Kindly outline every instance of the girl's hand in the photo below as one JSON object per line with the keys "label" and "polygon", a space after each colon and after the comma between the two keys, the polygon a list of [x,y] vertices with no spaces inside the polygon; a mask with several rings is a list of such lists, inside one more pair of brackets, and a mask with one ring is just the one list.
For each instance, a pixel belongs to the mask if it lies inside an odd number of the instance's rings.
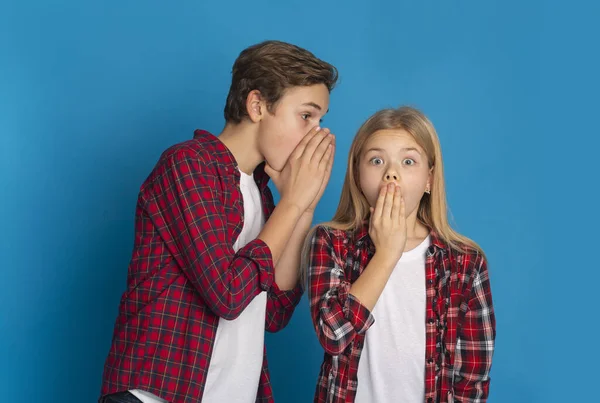
{"label": "girl's hand", "polygon": [[381,188],[376,204],[375,208],[370,207],[371,215],[369,226],[369,234],[376,248],[376,253],[385,262],[391,265],[395,265],[402,255],[406,244],[407,236],[407,227],[405,213],[405,205],[400,186],[396,184],[390,183]]}

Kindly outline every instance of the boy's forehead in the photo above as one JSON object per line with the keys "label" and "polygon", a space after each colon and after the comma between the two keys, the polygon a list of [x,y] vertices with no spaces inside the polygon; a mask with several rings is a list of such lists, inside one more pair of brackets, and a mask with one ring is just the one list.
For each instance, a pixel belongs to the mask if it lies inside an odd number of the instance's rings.
{"label": "boy's forehead", "polygon": [[288,103],[292,103],[298,106],[305,106],[310,107],[326,112],[328,107],[329,99],[329,92],[325,86],[321,84],[316,85],[292,87],[286,90],[281,100]]}

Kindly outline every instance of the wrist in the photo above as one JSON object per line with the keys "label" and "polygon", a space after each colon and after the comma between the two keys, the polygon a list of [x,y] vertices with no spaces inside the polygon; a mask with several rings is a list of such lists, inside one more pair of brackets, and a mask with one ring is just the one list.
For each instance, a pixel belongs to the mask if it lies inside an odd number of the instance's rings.
{"label": "wrist", "polygon": [[371,260],[376,262],[377,265],[389,270],[393,269],[396,265],[400,258],[394,254],[388,253],[381,251],[376,251]]}
{"label": "wrist", "polygon": [[314,217],[313,212],[310,212],[305,210],[301,215],[297,223],[297,227],[299,227],[308,230],[312,224],[313,218]]}
{"label": "wrist", "polygon": [[302,214],[302,218],[305,219],[310,219],[312,222],[312,218],[314,217],[314,210],[310,209],[306,209]]}
{"label": "wrist", "polygon": [[300,219],[304,214],[304,210],[296,203],[286,198],[282,198],[278,204],[277,206],[278,208],[287,212],[292,215],[296,218],[296,220]]}

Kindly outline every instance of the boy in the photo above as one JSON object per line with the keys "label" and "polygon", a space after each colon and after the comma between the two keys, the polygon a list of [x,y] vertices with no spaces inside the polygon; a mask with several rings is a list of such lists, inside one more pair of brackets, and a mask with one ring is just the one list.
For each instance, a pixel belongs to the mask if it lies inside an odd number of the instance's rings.
{"label": "boy", "polygon": [[[122,298],[111,347],[104,369],[101,402],[236,402],[273,401],[264,345],[264,331],[277,332],[287,324],[302,294],[298,276],[301,247],[312,220],[314,209],[329,179],[335,146],[334,136],[318,124],[328,109],[329,95],[337,80],[337,69],[304,49],[278,41],[268,41],[244,49],[234,63],[231,86],[225,108],[226,125],[218,138],[205,131],[196,130],[194,139],[176,145],[165,151],[140,190],[136,212],[134,251],[128,271],[127,290]],[[282,197],[276,208],[267,185],[270,176]]]}

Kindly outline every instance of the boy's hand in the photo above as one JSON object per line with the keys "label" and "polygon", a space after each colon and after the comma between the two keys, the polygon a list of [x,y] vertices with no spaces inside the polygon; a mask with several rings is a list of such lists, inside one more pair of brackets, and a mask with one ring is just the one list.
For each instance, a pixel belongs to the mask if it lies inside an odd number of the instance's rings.
{"label": "boy's hand", "polygon": [[321,187],[318,192],[313,201],[305,211],[305,212],[310,214],[314,214],[315,209],[323,194],[328,184],[331,174],[333,164],[335,155],[335,138],[334,136],[331,144],[332,150],[331,158],[330,157],[326,167],[326,171],[322,181]]}
{"label": "boy's hand", "polygon": [[306,135],[291,154],[282,171],[276,171],[267,164],[265,166],[265,172],[271,177],[281,196],[281,203],[295,205],[302,213],[308,210],[313,211],[323,193],[330,175],[333,159],[334,137],[328,130],[315,127]]}

